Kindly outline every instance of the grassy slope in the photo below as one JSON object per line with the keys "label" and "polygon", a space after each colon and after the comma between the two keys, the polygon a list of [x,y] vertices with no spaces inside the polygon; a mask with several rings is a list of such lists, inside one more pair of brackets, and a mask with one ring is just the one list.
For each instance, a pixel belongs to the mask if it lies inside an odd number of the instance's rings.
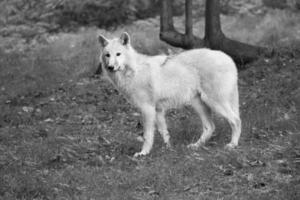
{"label": "grassy slope", "polygon": [[[230,137],[229,127],[224,121],[216,116],[217,128],[215,135],[207,145],[207,149],[192,152],[186,148],[187,144],[195,140],[201,132],[201,124],[192,110],[186,108],[168,113],[168,123],[172,138],[173,150],[164,149],[161,138],[157,137],[153,151],[148,157],[134,160],[131,155],[141,147],[135,138],[142,131],[138,123],[140,117],[136,109],[131,106],[107,83],[100,79],[90,78],[77,78],[93,71],[96,65],[96,47],[94,43],[95,31],[85,33],[70,35],[60,35],[50,44],[30,53],[9,53],[1,52],[0,139],[0,199],[179,199],[300,199],[300,165],[299,161],[300,155],[299,115],[294,94],[299,87],[300,65],[299,55],[291,56],[281,55],[271,60],[260,60],[249,69],[240,73],[240,93],[243,130],[240,148],[231,152],[225,151],[223,147]],[[166,52],[170,47],[158,41],[157,21],[144,21],[124,28],[133,34],[134,45],[141,51],[151,54]],[[120,29],[113,33],[117,35],[125,29]]]}

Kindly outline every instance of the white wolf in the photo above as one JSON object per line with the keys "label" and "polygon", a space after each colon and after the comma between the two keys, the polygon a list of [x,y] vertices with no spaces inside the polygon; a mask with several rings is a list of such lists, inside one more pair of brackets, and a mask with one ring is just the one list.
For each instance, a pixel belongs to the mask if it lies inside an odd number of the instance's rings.
{"label": "white wolf", "polygon": [[145,155],[149,153],[153,145],[155,126],[156,124],[158,130],[167,146],[170,146],[170,138],[165,119],[165,111],[170,108],[175,108],[182,105],[191,105],[199,115],[202,122],[203,132],[199,140],[188,146],[194,149],[205,143],[212,135],[215,128],[212,118],[212,111],[218,113],[228,121],[232,130],[231,142],[226,146],[232,148],[237,147],[241,131],[241,122],[239,114],[239,101],[237,81],[237,70],[234,62],[229,56],[220,51],[205,49],[206,48],[186,51],[172,56],[161,55],[155,56],[149,56],[143,55],[134,50],[130,43],[130,38],[127,33],[123,33],[120,38],[109,40],[100,34],[98,39],[103,48],[101,52],[100,59],[103,70],[103,75],[109,79],[116,88],[120,91],[140,109],[143,117],[144,135],[144,142],[141,151],[134,154],[134,156]]}

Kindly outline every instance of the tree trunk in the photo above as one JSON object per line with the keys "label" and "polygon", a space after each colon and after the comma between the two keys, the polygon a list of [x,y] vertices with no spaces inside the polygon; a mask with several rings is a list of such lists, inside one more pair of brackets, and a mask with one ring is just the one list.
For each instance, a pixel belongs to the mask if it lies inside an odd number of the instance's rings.
{"label": "tree trunk", "polygon": [[192,28],[192,0],[186,0],[186,21],[185,34],[180,33],[174,28],[172,16],[172,7],[171,0],[161,0],[162,3],[161,16],[160,39],[176,47],[180,47],[186,49],[206,47],[213,49],[221,50],[229,55],[239,64],[244,64],[253,61],[261,56],[271,56],[273,52],[267,48],[255,46],[247,44],[232,40],[226,37],[222,31],[221,27],[220,18],[220,5],[219,0],[206,0],[205,21],[205,35],[204,39],[199,38],[193,35]]}
{"label": "tree trunk", "polygon": [[238,63],[244,64],[252,61],[256,59],[260,56],[266,55],[272,53],[267,51],[269,50],[263,47],[255,46],[243,43],[227,38],[222,31],[221,27],[220,18],[220,7],[219,0],[206,0],[205,27],[205,36],[204,40],[205,42],[205,46],[214,49],[221,50],[225,52],[229,55]]}
{"label": "tree trunk", "polygon": [[205,41],[205,45],[208,47],[214,46],[217,47],[219,43],[219,41],[225,38],[225,36],[222,31],[221,29],[220,18],[220,9],[219,0],[208,0],[206,1],[205,14],[205,35],[204,39]]}
{"label": "tree trunk", "polygon": [[160,38],[171,45],[176,47],[180,47],[184,49],[190,49],[198,47],[202,47],[205,45],[204,44],[203,40],[199,38],[194,36],[192,32],[192,0],[186,0],[186,22],[187,20],[186,27],[186,33],[184,34],[180,33],[175,29],[173,24],[172,5],[172,0],[161,0],[162,8],[161,7],[160,28]]}
{"label": "tree trunk", "polygon": [[192,0],[186,0],[185,3],[185,20],[186,18],[185,34],[189,40],[193,37],[193,27],[192,10]]}

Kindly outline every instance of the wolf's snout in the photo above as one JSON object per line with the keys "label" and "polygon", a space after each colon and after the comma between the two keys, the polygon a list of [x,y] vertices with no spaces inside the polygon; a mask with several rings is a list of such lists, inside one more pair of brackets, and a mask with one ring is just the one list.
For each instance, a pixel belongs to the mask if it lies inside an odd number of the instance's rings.
{"label": "wolf's snout", "polygon": [[106,68],[110,71],[114,71],[114,66],[109,66]]}

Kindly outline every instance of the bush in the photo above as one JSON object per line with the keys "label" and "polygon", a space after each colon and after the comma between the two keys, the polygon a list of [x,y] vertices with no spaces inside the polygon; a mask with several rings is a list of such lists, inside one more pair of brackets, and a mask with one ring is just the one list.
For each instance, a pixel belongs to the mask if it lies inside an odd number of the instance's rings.
{"label": "bush", "polygon": [[[71,31],[81,26],[95,26],[106,29],[131,22],[137,19],[141,19],[157,15],[159,11],[159,0],[87,0],[83,1],[79,0],[12,0],[10,1],[0,1],[0,35],[5,36],[11,35],[15,32],[19,33],[19,31],[15,31],[16,26],[24,26],[25,28],[30,30],[35,29],[31,35],[34,36],[40,33],[53,32],[58,32],[62,29],[64,31]],[[21,32],[20,35],[24,35]]]}
{"label": "bush", "polygon": [[61,27],[73,25],[71,24],[77,23],[81,25],[85,25],[90,24],[105,28],[124,23],[130,19],[134,16],[134,9],[128,4],[128,0],[117,0],[111,1],[91,0],[85,1],[75,0],[66,0],[57,8],[59,12],[58,23]]}
{"label": "bush", "polygon": [[288,3],[287,0],[263,0],[263,4],[268,7],[280,9],[283,9],[288,7]]}
{"label": "bush", "polygon": [[158,1],[152,1],[144,0],[140,1],[134,0],[115,0],[111,1],[107,0],[89,0],[85,1],[77,0],[65,0],[57,7],[58,15],[58,24],[62,27],[76,25],[94,25],[101,28],[109,28],[114,27],[121,24],[125,24],[132,21],[136,19],[145,18],[157,14],[158,8]]}

